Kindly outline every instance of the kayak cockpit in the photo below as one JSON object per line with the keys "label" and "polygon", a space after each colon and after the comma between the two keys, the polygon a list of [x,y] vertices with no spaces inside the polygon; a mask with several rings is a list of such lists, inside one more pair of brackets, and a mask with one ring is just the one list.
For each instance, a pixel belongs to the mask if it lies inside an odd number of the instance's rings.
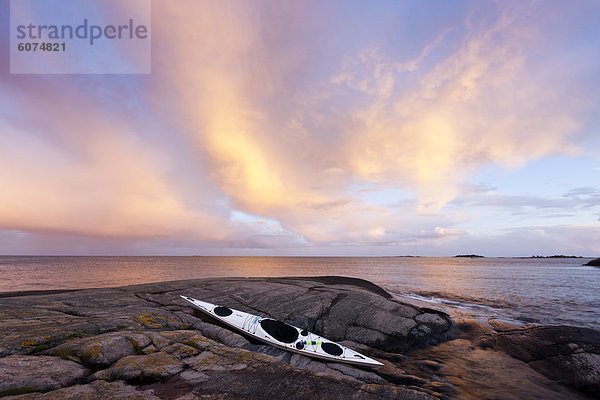
{"label": "kayak cockpit", "polygon": [[263,319],[259,322],[263,330],[275,339],[281,342],[286,343],[294,343],[298,338],[298,330],[294,327],[277,320],[269,319]]}
{"label": "kayak cockpit", "polygon": [[214,314],[218,315],[216,316],[225,317],[231,315],[233,312],[230,308],[222,306],[218,306],[213,309]]}

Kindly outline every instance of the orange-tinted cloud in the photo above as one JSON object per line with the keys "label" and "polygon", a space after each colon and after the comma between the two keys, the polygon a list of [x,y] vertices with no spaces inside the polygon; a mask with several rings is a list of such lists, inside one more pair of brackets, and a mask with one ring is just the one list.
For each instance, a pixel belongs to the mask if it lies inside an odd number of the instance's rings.
{"label": "orange-tinted cloud", "polygon": [[[447,26],[434,28],[418,40],[420,47],[407,53],[388,43],[385,26],[376,42],[370,38],[355,43],[349,28],[355,20],[317,3],[283,2],[275,6],[258,3],[178,0],[153,2],[153,74],[149,77],[5,77],[0,102],[15,99],[0,121],[0,169],[0,229],[135,238],[163,238],[218,246],[256,247],[444,243],[468,236],[467,230],[454,226],[465,221],[465,212],[448,213],[444,206],[461,194],[470,175],[486,164],[515,169],[532,160],[554,154],[577,155],[583,119],[597,99],[580,88],[585,80],[555,53],[546,39],[556,14],[535,7],[499,4],[486,12],[475,7]],[[375,203],[360,193],[364,186],[382,194],[394,187],[404,196]]]}

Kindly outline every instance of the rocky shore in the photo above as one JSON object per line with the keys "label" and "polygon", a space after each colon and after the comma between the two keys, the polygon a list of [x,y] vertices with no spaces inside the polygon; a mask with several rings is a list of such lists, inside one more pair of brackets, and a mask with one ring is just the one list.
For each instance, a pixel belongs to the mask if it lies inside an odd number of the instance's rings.
{"label": "rocky shore", "polygon": [[[94,289],[47,293],[16,293],[0,295],[0,395],[12,399],[289,399],[462,399],[507,398],[582,399],[600,395],[600,333],[589,329],[565,327],[515,326],[496,320],[486,322],[454,321],[442,311],[404,303],[370,282],[345,277],[319,277],[315,278],[227,278],[178,281],[105,289]],[[376,370],[363,369],[343,364],[321,362],[251,341],[201,314],[179,298],[182,294],[260,315],[272,317],[309,330],[380,360],[386,365]]]}
{"label": "rocky shore", "polygon": [[583,265],[586,266],[600,266],[600,258],[596,258],[591,260],[585,264]]}

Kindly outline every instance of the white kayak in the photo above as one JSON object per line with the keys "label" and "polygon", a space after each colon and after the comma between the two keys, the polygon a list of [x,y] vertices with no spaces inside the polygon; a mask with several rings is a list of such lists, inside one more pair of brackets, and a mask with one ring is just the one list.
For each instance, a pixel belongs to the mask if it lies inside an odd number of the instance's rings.
{"label": "white kayak", "polygon": [[340,362],[374,368],[382,366],[383,364],[362,354],[310,332],[274,319],[262,317],[226,307],[213,304],[185,296],[180,297],[191,303],[201,311],[241,332],[268,344],[279,348],[311,357],[334,362]]}

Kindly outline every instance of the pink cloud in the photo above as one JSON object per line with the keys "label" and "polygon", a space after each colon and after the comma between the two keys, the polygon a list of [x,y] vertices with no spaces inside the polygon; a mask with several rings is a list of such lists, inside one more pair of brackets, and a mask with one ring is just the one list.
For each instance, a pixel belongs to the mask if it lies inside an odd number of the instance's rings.
{"label": "pink cloud", "polygon": [[[61,235],[134,239],[213,246],[294,248],[308,246],[349,245],[354,246],[445,245],[473,238],[461,226],[465,214],[448,212],[444,207],[461,193],[473,172],[488,164],[517,169],[528,161],[554,154],[577,156],[583,116],[597,98],[581,89],[583,80],[546,44],[551,13],[534,8],[500,4],[497,10],[470,16],[427,36],[433,38],[411,56],[366,42],[355,43],[340,28],[346,22],[322,11],[318,3],[283,3],[271,8],[263,4],[183,1],[154,3],[152,77],[103,77],[2,77],[0,103],[8,105],[0,120],[0,157],[7,167],[0,170],[0,229]],[[409,194],[411,200],[395,206],[369,202],[353,190],[360,185],[372,185],[382,192],[395,187]],[[237,212],[252,216],[254,222],[236,220]]]}

